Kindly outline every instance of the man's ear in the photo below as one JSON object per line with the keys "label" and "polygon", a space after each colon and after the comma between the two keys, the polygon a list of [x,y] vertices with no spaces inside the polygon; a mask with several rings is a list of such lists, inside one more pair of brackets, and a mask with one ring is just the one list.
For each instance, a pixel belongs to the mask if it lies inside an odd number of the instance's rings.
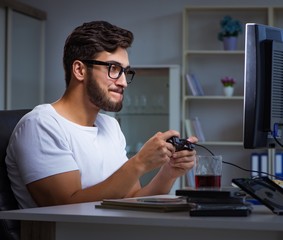
{"label": "man's ear", "polygon": [[75,60],[72,65],[72,70],[73,74],[77,80],[82,81],[85,79],[86,73],[87,70],[85,65],[80,61],[79,60]]}

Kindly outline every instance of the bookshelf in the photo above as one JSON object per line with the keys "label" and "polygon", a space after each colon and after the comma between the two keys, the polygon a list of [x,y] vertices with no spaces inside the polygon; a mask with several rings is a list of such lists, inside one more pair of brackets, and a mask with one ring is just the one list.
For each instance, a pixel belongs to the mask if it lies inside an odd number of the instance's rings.
{"label": "bookshelf", "polygon": [[[259,23],[283,28],[283,7],[251,6],[188,6],[183,9],[183,31],[182,62],[182,134],[186,137],[186,120],[198,116],[205,136],[205,141],[200,143],[204,145],[218,155],[223,155],[223,160],[240,166],[247,169],[251,169],[250,162],[250,155],[255,151],[244,149],[242,141],[243,137],[244,65],[244,45],[245,33],[240,34],[238,38],[238,46],[236,50],[228,51],[223,49],[223,43],[217,39],[217,35],[220,30],[220,21],[225,15],[229,15],[233,18],[241,21],[245,28],[245,23]],[[223,168],[222,185],[231,185],[231,178],[250,176],[250,173],[241,170],[224,164]],[[224,96],[222,84],[220,80],[224,76],[230,76],[235,78],[236,82],[233,97],[228,97]],[[190,90],[186,77],[188,73],[194,75],[204,90],[204,96],[194,96]],[[204,149],[197,148],[198,154],[209,154]]]}

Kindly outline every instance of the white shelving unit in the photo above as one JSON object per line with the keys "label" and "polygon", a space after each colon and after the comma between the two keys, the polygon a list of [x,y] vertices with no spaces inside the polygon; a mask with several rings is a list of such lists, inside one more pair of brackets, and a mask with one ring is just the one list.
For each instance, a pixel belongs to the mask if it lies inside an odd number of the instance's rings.
{"label": "white shelving unit", "polygon": [[[227,51],[223,50],[222,42],[217,39],[217,35],[220,30],[220,21],[226,14],[241,21],[245,28],[245,23],[259,23],[283,28],[283,8],[269,7],[237,6],[233,7],[229,6],[204,6],[200,7],[192,6],[186,6],[183,11],[183,44],[182,75],[182,132],[184,136],[186,135],[185,126],[185,120],[197,116],[201,123],[205,136],[205,142],[201,143],[217,154],[223,155],[223,160],[240,166],[250,170],[250,155],[252,151],[244,149],[242,141],[243,137],[243,113],[244,71],[244,45],[245,33],[238,36],[238,49],[234,51]],[[232,178],[242,176],[249,176],[250,174],[237,168],[224,164],[223,169],[222,185],[230,185]],[[188,73],[194,74],[204,89],[205,96],[192,96],[185,75]],[[225,97],[223,93],[223,88],[220,79],[225,76],[233,76],[236,80],[234,95],[231,97]],[[199,154],[209,154],[204,149],[197,148]]]}

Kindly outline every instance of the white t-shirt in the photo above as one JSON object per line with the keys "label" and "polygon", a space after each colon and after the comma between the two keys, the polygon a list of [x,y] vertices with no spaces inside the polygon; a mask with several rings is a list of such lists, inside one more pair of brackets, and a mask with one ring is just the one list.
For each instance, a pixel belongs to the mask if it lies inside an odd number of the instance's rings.
{"label": "white t-shirt", "polygon": [[116,119],[107,115],[99,113],[93,127],[85,127],[74,123],[64,118],[56,112],[54,108],[49,104],[44,104],[36,107],[29,113],[22,118],[15,128],[10,140],[7,150],[6,164],[13,192],[21,208],[28,208],[37,206],[26,188],[26,184],[53,175],[74,170],[79,170],[81,175],[81,183],[83,189],[96,184],[106,179],[119,168],[128,160],[125,149],[126,144],[124,136]]}

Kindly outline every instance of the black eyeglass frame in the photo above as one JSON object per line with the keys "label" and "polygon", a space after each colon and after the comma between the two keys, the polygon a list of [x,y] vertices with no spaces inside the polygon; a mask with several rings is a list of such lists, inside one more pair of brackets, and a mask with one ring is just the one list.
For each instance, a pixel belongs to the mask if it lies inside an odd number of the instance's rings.
{"label": "black eyeglass frame", "polygon": [[[88,65],[97,65],[108,66],[108,77],[115,80],[119,79],[121,77],[122,73],[125,73],[127,82],[127,84],[130,84],[132,81],[135,75],[135,70],[128,66],[129,67],[123,68],[120,64],[113,62],[107,62],[95,60],[82,59],[84,60],[79,60],[82,62]],[[111,67],[112,65],[119,66],[121,68],[120,72],[119,72],[117,77],[112,77],[110,71],[111,71]],[[132,74],[131,78],[128,81],[127,77],[128,73]]]}

